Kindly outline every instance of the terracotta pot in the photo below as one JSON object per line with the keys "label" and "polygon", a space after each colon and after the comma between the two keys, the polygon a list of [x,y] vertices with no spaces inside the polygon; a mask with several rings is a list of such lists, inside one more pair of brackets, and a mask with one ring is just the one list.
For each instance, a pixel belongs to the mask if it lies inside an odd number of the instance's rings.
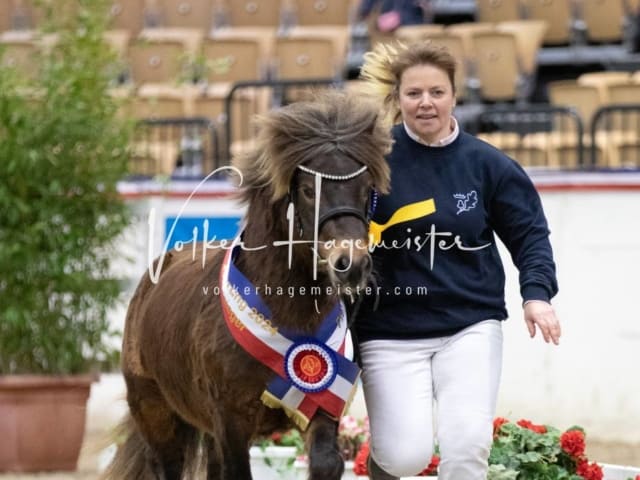
{"label": "terracotta pot", "polygon": [[9,375],[0,377],[0,471],[26,472],[43,471],[71,471],[76,469],[84,434],[86,405],[90,391],[91,383],[97,379],[95,375],[63,376]]}

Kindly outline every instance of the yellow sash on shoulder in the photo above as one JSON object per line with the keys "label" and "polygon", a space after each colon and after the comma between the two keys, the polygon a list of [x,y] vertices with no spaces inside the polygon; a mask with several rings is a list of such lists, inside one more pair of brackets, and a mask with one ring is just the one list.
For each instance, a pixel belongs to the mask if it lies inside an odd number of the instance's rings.
{"label": "yellow sash on shoulder", "polygon": [[392,226],[404,222],[417,219],[431,214],[436,211],[434,198],[426,200],[406,205],[396,210],[385,224],[379,224],[373,221],[370,222],[369,231],[369,240],[371,244],[376,245],[380,243],[381,241],[382,232]]}

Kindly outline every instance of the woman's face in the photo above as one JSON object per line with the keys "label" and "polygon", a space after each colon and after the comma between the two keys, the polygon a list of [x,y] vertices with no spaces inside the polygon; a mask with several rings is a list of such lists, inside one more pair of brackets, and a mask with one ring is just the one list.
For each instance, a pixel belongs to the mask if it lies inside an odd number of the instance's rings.
{"label": "woman's face", "polygon": [[403,120],[411,130],[427,143],[433,143],[447,136],[451,131],[451,117],[452,111],[455,106],[455,97],[452,86],[445,71],[433,65],[425,64],[409,67],[401,74],[399,89],[399,104]]}

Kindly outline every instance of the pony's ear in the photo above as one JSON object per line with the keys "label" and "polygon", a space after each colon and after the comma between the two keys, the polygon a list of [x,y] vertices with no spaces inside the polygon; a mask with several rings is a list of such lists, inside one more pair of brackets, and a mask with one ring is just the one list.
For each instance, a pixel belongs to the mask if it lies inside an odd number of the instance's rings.
{"label": "pony's ear", "polygon": [[263,149],[260,155],[262,160],[261,165],[272,192],[271,200],[275,202],[285,197],[289,190],[300,154],[297,150],[301,143],[292,132],[291,125],[292,120],[285,109],[271,113],[268,123],[266,121],[262,133],[262,143]]}

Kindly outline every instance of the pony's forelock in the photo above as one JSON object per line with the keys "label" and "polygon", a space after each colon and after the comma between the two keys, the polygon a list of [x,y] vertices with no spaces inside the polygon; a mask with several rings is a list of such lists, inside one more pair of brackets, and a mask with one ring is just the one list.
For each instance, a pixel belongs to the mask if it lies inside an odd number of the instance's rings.
{"label": "pony's forelock", "polygon": [[369,99],[354,93],[339,92],[335,90],[316,94],[312,100],[297,102],[271,112],[259,119],[260,132],[252,150],[237,158],[235,164],[243,173],[243,187],[240,197],[248,203],[257,191],[267,189],[269,200],[275,202],[283,198],[287,193],[297,166],[310,162],[315,158],[331,156],[342,156],[350,158],[366,166],[378,191],[385,193],[389,187],[389,171],[384,157],[390,150],[391,138],[387,129],[379,120],[379,107]]}

